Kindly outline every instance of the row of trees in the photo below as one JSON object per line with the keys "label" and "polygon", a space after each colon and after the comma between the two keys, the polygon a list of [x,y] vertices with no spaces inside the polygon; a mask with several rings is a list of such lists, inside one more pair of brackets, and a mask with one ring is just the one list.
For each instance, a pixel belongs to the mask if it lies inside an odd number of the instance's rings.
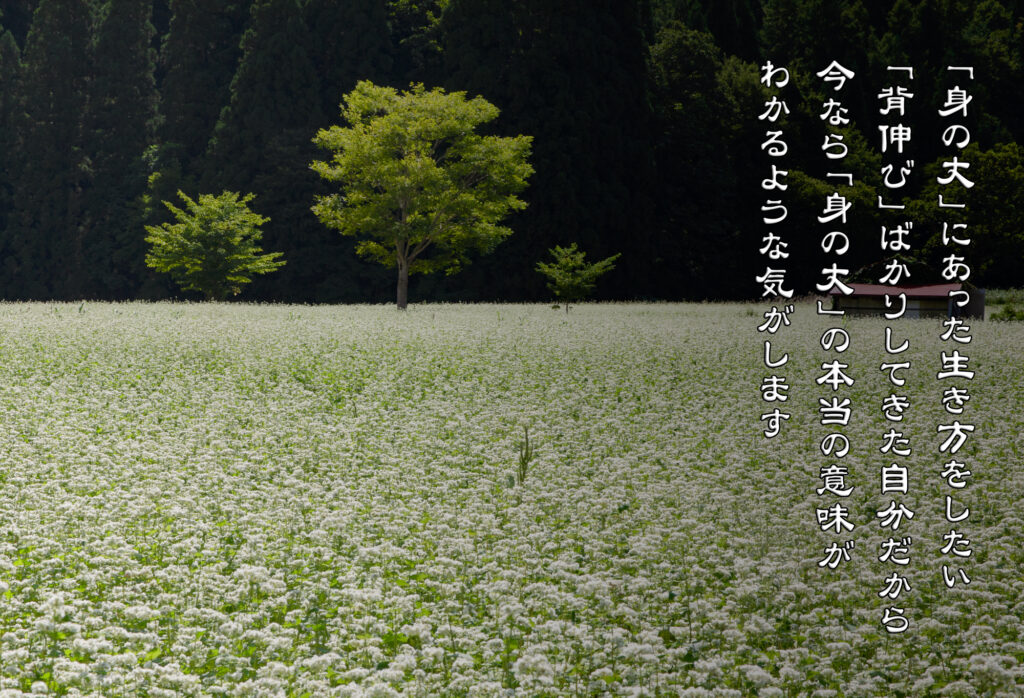
{"label": "row of trees", "polygon": [[[409,275],[418,272],[458,272],[473,251],[488,253],[513,232],[501,222],[509,212],[526,208],[519,196],[533,170],[528,161],[530,136],[504,137],[478,134],[479,127],[497,118],[498,110],[480,96],[467,100],[464,92],[446,93],[438,87],[427,92],[421,83],[405,93],[362,80],[344,100],[342,114],[348,125],[321,130],[314,141],[331,154],[329,160],[313,162],[312,169],[324,179],[339,184],[339,192],[318,198],[312,210],[325,225],[356,239],[359,255],[397,269],[396,307],[407,308]],[[284,265],[280,252],[265,253],[257,246],[267,219],[248,209],[253,196],[226,191],[219,196],[202,195],[198,202],[178,191],[188,210],[164,202],[178,222],[147,227],[152,250],[145,260],[150,267],[172,274],[183,289],[202,292],[207,298],[221,300],[238,293],[255,276],[272,272]],[[598,277],[611,270],[618,255],[589,265],[574,243],[570,248],[553,247],[554,262],[537,264],[537,271],[550,278],[549,289],[567,302],[587,296]]]}
{"label": "row of trees", "polygon": [[[390,295],[391,275],[357,257],[354,243],[320,224],[308,202],[333,190],[308,167],[320,154],[312,140],[317,131],[337,122],[340,100],[360,79],[406,87],[413,79],[458,90],[456,75],[481,57],[461,52],[460,26],[478,9],[437,2],[336,0],[26,0],[4,8],[0,92],[5,100],[0,180],[0,294],[7,298],[160,297],[178,292],[165,278],[146,268],[145,226],[165,223],[171,215],[160,202],[174,201],[179,188],[191,197],[224,190],[254,193],[253,210],[267,218],[263,246],[283,253],[287,266],[252,283],[248,298],[295,301],[373,301]],[[533,160],[541,166],[528,201],[560,219],[530,213],[511,223],[530,240],[510,249],[512,276],[494,275],[502,284],[471,278],[425,282],[419,292],[428,298],[547,296],[530,266],[553,244],[578,238],[597,253],[619,243],[610,221],[631,225],[633,174],[626,169],[636,158],[649,158],[649,150],[605,138],[600,146],[623,165],[599,167],[594,160],[597,133],[564,140],[567,125],[581,115],[613,134],[617,85],[629,88],[638,112],[643,112],[643,84],[616,66],[615,53],[631,53],[627,64],[644,72],[639,4],[612,2],[602,9],[583,2],[569,14],[592,25],[588,41],[599,37],[613,52],[603,59],[601,82],[590,78],[586,103],[566,92],[556,120],[551,112],[542,116],[551,129]],[[561,19],[565,9],[540,3],[515,10],[533,23],[526,39],[538,39],[533,75],[548,74],[560,84],[583,87],[573,72],[595,73],[589,64],[553,70],[549,22]],[[616,181],[615,191],[580,185],[573,174],[581,170]],[[490,128],[493,134],[544,132],[509,121]],[[620,45],[617,35],[598,36],[619,25],[629,40]],[[531,97],[545,99],[556,91],[554,85]],[[495,102],[489,90],[472,90]]]}
{"label": "row of trees", "polygon": [[[534,300],[545,296],[534,266],[549,247],[576,242],[598,258],[623,253],[601,290],[605,298],[745,297],[757,292],[760,182],[763,93],[755,66],[767,56],[794,71],[788,128],[794,220],[810,221],[827,188],[819,150],[821,97],[812,74],[834,58],[858,72],[850,90],[852,164],[865,196],[878,182],[876,93],[888,80],[887,63],[917,66],[913,193],[922,215],[913,242],[924,267],[935,265],[934,225],[929,225],[929,171],[941,157],[934,109],[944,88],[940,69],[951,62],[975,65],[972,168],[979,185],[968,192],[971,222],[985,229],[973,248],[982,285],[1014,285],[1024,228],[1004,204],[1024,193],[1019,85],[1024,77],[1024,25],[1020,0],[897,0],[565,0],[9,0],[0,4],[0,293],[5,298],[164,298],[177,290],[146,266],[145,228],[171,220],[163,201],[225,190],[254,193],[253,209],[266,218],[264,247],[284,254],[285,267],[252,283],[247,298],[295,301],[375,301],[391,295],[392,275],[358,257],[354,242],[319,222],[309,203],[338,189],[308,166],[322,156],[312,138],[338,120],[340,99],[362,79],[403,88],[414,81],[483,96],[501,112],[484,133],[509,137],[531,135],[533,174],[521,196],[530,206],[511,215],[501,253],[481,258],[454,277],[423,277],[416,290],[421,298]],[[793,282],[799,292],[812,289],[816,274],[816,230],[812,224],[791,234]],[[863,205],[850,233],[876,238],[871,206]],[[865,274],[880,260],[870,246],[862,246],[855,261]]]}

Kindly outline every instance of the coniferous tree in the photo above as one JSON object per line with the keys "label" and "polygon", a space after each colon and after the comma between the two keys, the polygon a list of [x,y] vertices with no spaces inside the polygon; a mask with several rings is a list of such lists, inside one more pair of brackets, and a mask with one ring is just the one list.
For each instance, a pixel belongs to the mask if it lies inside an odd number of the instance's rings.
{"label": "coniferous tree", "polygon": [[209,167],[203,188],[247,189],[257,194],[256,207],[270,218],[264,235],[268,248],[282,251],[291,263],[275,276],[253,282],[252,295],[269,299],[300,301],[312,297],[327,300],[363,300],[387,282],[379,270],[356,259],[351,243],[324,229],[308,209],[315,194],[323,192],[323,185],[307,167],[316,154],[312,135],[335,119],[345,87],[354,86],[364,72],[384,76],[389,69],[388,36],[384,12],[379,0],[344,3],[315,0],[304,6],[295,0],[262,0],[253,6],[250,24],[242,42],[243,55],[231,86],[230,102],[222,112],[209,153]]}
{"label": "coniferous tree", "polygon": [[203,190],[242,190],[256,193],[256,211],[271,218],[264,234],[267,248],[282,251],[297,269],[268,282],[254,284],[254,294],[275,299],[298,299],[309,289],[311,271],[299,251],[306,243],[300,227],[317,223],[308,210],[317,179],[307,166],[316,153],[311,140],[318,126],[326,121],[321,109],[321,85],[310,51],[312,40],[299,0],[260,0],[252,6],[250,22],[242,40],[242,56],[231,84],[229,104],[223,109],[210,144],[202,186]]}
{"label": "coniferous tree", "polygon": [[85,247],[86,267],[90,276],[88,288],[102,297],[130,298],[144,273],[145,246],[141,232],[143,223],[138,200],[145,190],[147,171],[144,155],[152,139],[157,97],[154,82],[154,57],[151,43],[153,28],[150,22],[151,3],[146,0],[109,0],[102,9],[93,50],[93,77],[86,121],[86,145],[91,164],[92,182],[85,201],[86,223]]}
{"label": "coniferous tree", "polygon": [[152,39],[152,47],[158,54],[164,38],[168,33],[172,12],[170,6],[170,0],[153,0],[151,22],[154,28],[154,33]]}
{"label": "coniferous tree", "polygon": [[[160,103],[156,141],[148,154],[151,172],[142,212],[145,224],[156,225],[168,221],[167,210],[159,202],[173,198],[179,189],[197,194],[208,146],[222,108],[229,101],[230,87],[240,56],[240,40],[249,15],[250,0],[169,0],[167,10],[169,14],[167,31],[162,40],[156,74],[160,96]],[[140,292],[146,297],[164,297],[172,287],[149,274]]]}
{"label": "coniferous tree", "polygon": [[[501,115],[492,128],[503,135],[516,135],[521,120],[514,104],[514,96],[521,80],[520,67],[523,63],[526,43],[520,28],[525,19],[521,3],[511,3],[500,0],[451,0],[442,14],[438,31],[443,52],[443,74],[449,91],[464,90],[471,95],[481,96],[501,109]],[[549,245],[533,238],[531,231],[522,225],[524,214],[513,214],[508,222],[517,233],[504,243],[506,253],[501,274],[495,275],[497,260],[484,258],[464,271],[457,292],[444,278],[428,277],[417,280],[422,294],[449,299],[453,298],[473,300],[490,297],[507,299],[524,297],[524,289],[537,281],[536,274],[526,261],[538,257]],[[539,141],[534,139],[534,161],[537,173],[522,198],[531,201],[533,188],[545,165],[537,156]],[[497,288],[488,280],[501,277]]]}
{"label": "coniferous tree", "polygon": [[390,29],[390,37],[395,51],[393,73],[396,82],[403,85],[413,82],[436,83],[443,80],[442,66],[444,62],[441,18],[449,3],[442,0],[387,0],[387,22]]}
{"label": "coniferous tree", "polygon": [[387,23],[387,9],[384,0],[350,0],[344,3],[333,0],[306,0],[305,15],[310,35],[309,54],[320,82],[321,110],[328,123],[338,114],[343,95],[351,91],[359,80],[382,82],[389,77],[393,62],[391,45]]}
{"label": "coniferous tree", "polygon": [[[307,0],[305,14],[310,36],[309,53],[319,79],[321,98],[318,128],[324,128],[337,121],[343,97],[362,79],[387,83],[394,67],[394,51],[388,25],[387,4],[381,0],[351,0],[342,4],[331,0]],[[379,297],[392,280],[380,267],[361,260],[356,254],[353,240],[336,235],[303,212],[295,211],[290,255],[298,262],[283,270],[278,279],[268,278],[263,286],[275,284],[291,299],[297,300],[311,297],[332,301],[363,301]],[[330,193],[323,180],[312,182],[314,196]]]}
{"label": "coniferous tree", "polygon": [[16,99],[17,85],[20,66],[20,52],[12,33],[0,27],[0,252],[5,250],[13,202],[13,189],[15,180],[12,175],[16,162],[17,134],[15,128],[15,117],[18,104]]}
{"label": "coniferous tree", "polygon": [[24,46],[34,13],[39,0],[6,0],[2,4],[2,19],[5,29],[11,33],[20,47]]}
{"label": "coniferous tree", "polygon": [[[578,241],[595,255],[604,256],[622,249],[624,239],[632,240],[632,247],[623,253],[620,267],[601,289],[603,296],[635,297],[647,293],[648,279],[643,260],[650,256],[649,230],[654,172],[650,140],[651,113],[645,61],[644,20],[640,2],[568,2],[555,5],[539,0],[524,0],[492,15],[489,3],[452,2],[442,19],[447,70],[460,81],[451,80],[448,86],[484,96],[504,110],[498,128],[504,132],[533,135],[536,174],[524,196],[531,208],[509,222],[521,232],[509,239],[506,263],[499,271],[493,258],[466,272],[486,297],[536,299],[544,295],[531,263],[553,245]],[[496,86],[493,75],[507,74],[507,81]],[[501,36],[502,25],[509,25],[510,40]],[[486,69],[473,66],[483,62],[493,67]]]}
{"label": "coniferous tree", "polygon": [[655,32],[651,36],[653,44],[659,32],[675,22],[681,22],[691,29],[710,33],[718,47],[727,55],[734,55],[747,60],[756,60],[758,53],[758,39],[762,10],[760,0],[649,0]]}
{"label": "coniferous tree", "polygon": [[299,0],[261,0],[252,6],[250,24],[242,39],[242,56],[230,88],[230,100],[221,112],[209,150],[214,166],[207,169],[206,178],[215,178],[235,189],[248,181],[273,175],[282,167],[287,168],[297,151],[312,152],[307,144],[316,125],[325,119],[320,111],[320,82],[309,51],[310,37]]}
{"label": "coniferous tree", "polygon": [[9,229],[9,256],[5,263],[5,287],[7,298],[74,298],[82,293],[85,242],[82,209],[85,190],[89,184],[89,163],[85,154],[83,122],[91,73],[89,42],[91,34],[91,6],[78,0],[39,0],[27,39],[20,85],[22,105],[18,128],[22,136],[18,157],[20,165],[15,190],[15,219]]}
{"label": "coniferous tree", "polygon": [[[522,44],[518,35],[516,5],[502,0],[453,0],[446,8],[441,26],[442,38],[445,48],[443,65],[447,83],[453,89],[467,89],[479,92],[501,108],[510,106],[512,85],[522,52]],[[512,115],[506,115],[503,121],[508,121]]]}
{"label": "coniferous tree", "polygon": [[676,21],[660,31],[658,40],[650,52],[659,140],[656,151],[659,179],[659,203],[655,229],[658,241],[656,254],[650,265],[662,271],[656,296],[670,296],[672,283],[688,298],[721,298],[729,295],[727,280],[737,276],[738,256],[722,256],[721,249],[739,250],[740,227],[736,172],[729,142],[729,129],[733,124],[727,97],[718,81],[724,58],[711,33],[695,31]]}
{"label": "coniferous tree", "polygon": [[249,2],[245,0],[171,0],[170,9],[172,13],[168,33],[161,49],[160,66],[164,76],[161,85],[161,126],[159,136],[162,149],[160,166],[179,170],[184,177],[195,177],[200,169],[200,160],[205,153],[222,109],[229,101],[231,83],[241,54],[239,44],[249,12]]}
{"label": "coniferous tree", "polygon": [[[937,136],[943,126],[935,108],[954,81],[945,65],[973,65],[971,136],[984,153],[1024,138],[1017,86],[1024,80],[1024,7],[1020,0],[840,0],[565,0],[345,0],[6,0],[0,29],[0,290],[9,298],[165,296],[173,287],[142,266],[142,224],[158,225],[168,218],[159,200],[226,187],[256,192],[255,206],[272,220],[266,232],[268,246],[285,252],[291,263],[280,273],[253,283],[249,294],[263,299],[354,301],[377,297],[390,286],[390,277],[355,256],[351,241],[322,228],[307,207],[323,186],[307,169],[315,130],[337,120],[339,98],[362,78],[402,87],[414,80],[482,96],[502,110],[490,133],[533,135],[535,175],[523,197],[532,205],[508,219],[514,230],[503,256],[482,259],[453,281],[435,277],[416,280],[416,297],[455,299],[540,299],[545,293],[531,265],[549,247],[576,241],[598,256],[623,251],[621,262],[599,291],[605,297],[719,296],[748,285],[758,254],[726,255],[724,242],[759,225],[755,209],[742,206],[757,194],[760,149],[756,65],[766,57],[794,71],[787,128],[793,218],[810,218],[828,184],[819,147],[823,128],[818,111],[826,93],[814,73],[834,58],[858,74],[842,93],[851,116],[848,163],[861,187],[877,186],[878,91],[893,78],[886,65],[915,66],[910,122],[916,133],[905,157],[928,164],[948,155]],[[821,268],[805,251],[818,248],[793,231],[794,269]],[[856,234],[874,229],[871,206],[863,206],[849,229]],[[923,167],[916,167],[905,193],[916,202],[927,182]],[[851,250],[848,262],[858,270],[877,263]],[[657,34],[678,21],[696,34]],[[792,274],[793,284],[809,290],[803,270]],[[161,49],[156,71],[145,47]],[[160,94],[159,116],[152,113],[155,90]]]}

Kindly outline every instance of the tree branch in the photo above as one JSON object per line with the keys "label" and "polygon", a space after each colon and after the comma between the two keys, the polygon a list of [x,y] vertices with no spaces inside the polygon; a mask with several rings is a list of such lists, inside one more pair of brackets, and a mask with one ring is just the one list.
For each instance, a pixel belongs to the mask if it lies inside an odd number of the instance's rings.
{"label": "tree branch", "polygon": [[428,237],[419,243],[413,250],[409,257],[409,261],[410,263],[422,252],[432,243],[432,239],[429,235]]}

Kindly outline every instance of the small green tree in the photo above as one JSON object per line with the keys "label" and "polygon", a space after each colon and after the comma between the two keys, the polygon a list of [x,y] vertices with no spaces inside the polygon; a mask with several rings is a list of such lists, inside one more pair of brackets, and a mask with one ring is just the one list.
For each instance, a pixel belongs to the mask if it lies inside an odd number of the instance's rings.
{"label": "small green tree", "polygon": [[549,278],[548,288],[561,300],[565,301],[566,313],[568,310],[570,301],[578,301],[587,297],[592,290],[598,278],[614,268],[614,262],[621,254],[616,254],[595,263],[585,263],[586,253],[577,249],[576,243],[572,243],[568,248],[556,246],[548,251],[555,260],[551,263],[538,262],[536,269]]}
{"label": "small green tree", "polygon": [[408,274],[441,271],[452,274],[468,263],[468,251],[489,252],[513,231],[497,224],[510,212],[527,206],[517,197],[533,170],[527,161],[532,138],[526,136],[506,137],[478,135],[475,128],[498,117],[498,109],[481,97],[467,100],[463,92],[446,93],[438,87],[427,92],[421,84],[403,93],[362,80],[344,99],[342,114],[350,126],[320,130],[313,142],[333,152],[330,162],[315,161],[310,167],[326,180],[341,183],[342,192],[318,198],[312,209],[324,224],[358,240],[357,253],[398,270],[396,299],[399,310],[407,306]]}
{"label": "small green tree", "polygon": [[146,239],[152,246],[145,260],[148,266],[164,273],[170,273],[183,290],[194,290],[203,293],[207,300],[222,300],[241,291],[241,286],[250,282],[253,275],[272,272],[286,263],[277,259],[281,252],[263,253],[256,243],[263,237],[259,227],[270,220],[250,210],[247,203],[255,197],[251,193],[239,198],[239,193],[226,191],[217,196],[205,194],[196,202],[179,190],[177,195],[185,202],[186,210],[179,209],[169,202],[163,202],[179,222],[145,227],[149,234]]}

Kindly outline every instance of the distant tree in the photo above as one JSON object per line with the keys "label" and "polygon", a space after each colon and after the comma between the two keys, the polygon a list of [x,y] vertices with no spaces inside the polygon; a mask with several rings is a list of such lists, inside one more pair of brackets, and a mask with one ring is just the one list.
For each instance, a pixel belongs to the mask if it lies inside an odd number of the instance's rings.
{"label": "distant tree", "polygon": [[5,231],[0,236],[0,249],[6,258],[8,252],[4,248],[6,244],[6,234],[14,200],[13,193],[16,180],[14,173],[17,142],[15,126],[18,105],[17,100],[18,73],[20,66],[20,50],[11,32],[0,27],[0,231]]}
{"label": "distant tree", "polygon": [[489,252],[513,231],[498,224],[505,215],[527,205],[515,195],[524,189],[532,168],[527,161],[532,139],[528,136],[503,137],[478,135],[474,129],[498,117],[498,109],[480,97],[467,100],[463,92],[445,93],[440,87],[427,92],[421,84],[404,93],[363,80],[345,98],[342,114],[350,126],[319,130],[314,143],[333,152],[330,162],[316,161],[311,167],[326,180],[342,183],[341,193],[318,197],[312,209],[324,224],[357,239],[357,253],[398,270],[396,301],[399,309],[407,307],[409,273],[441,271],[452,275],[468,262],[468,251]]}
{"label": "distant tree", "polygon": [[598,278],[614,268],[614,262],[621,254],[616,254],[598,262],[588,263],[585,260],[586,253],[577,249],[576,243],[572,243],[568,248],[556,246],[548,251],[555,260],[551,263],[538,262],[536,270],[547,276],[550,281],[547,286],[559,299],[565,302],[566,312],[568,312],[569,302],[582,300],[588,296],[593,289]]}
{"label": "distant tree", "polygon": [[313,297],[329,301],[356,300],[358,290],[368,286],[385,287],[380,269],[371,269],[377,283],[368,283],[362,273],[368,270],[353,254],[352,243],[320,225],[308,208],[315,195],[331,192],[308,165],[318,154],[310,135],[334,122],[342,96],[361,79],[385,80],[389,63],[386,12],[380,0],[259,0],[252,4],[248,26],[241,40],[242,55],[230,87],[229,101],[222,111],[205,162],[207,166],[199,188],[205,191],[236,190],[255,192],[261,213],[272,219],[263,230],[267,247],[283,252],[290,264],[277,275],[253,282],[252,293],[264,299],[299,301]]}
{"label": "distant tree", "polygon": [[151,23],[152,2],[145,0],[107,0],[101,9],[92,50],[93,70],[89,84],[87,110],[83,117],[85,148],[90,161],[91,183],[83,195],[84,227],[83,243],[84,267],[82,286],[91,294],[122,299],[131,297],[146,274],[144,263],[145,245],[138,232],[143,222],[138,200],[147,185],[147,165],[144,155],[152,142],[157,111],[157,94],[154,81],[155,53],[151,46],[154,29]]}
{"label": "distant tree", "polygon": [[399,81],[431,81],[440,76],[437,71],[443,61],[443,49],[439,41],[440,17],[452,0],[387,0],[387,23],[391,30],[391,41],[395,49],[394,77]]}
{"label": "distant tree", "polygon": [[[647,263],[653,293],[660,298],[673,297],[673,291],[692,298],[726,296],[730,280],[739,277],[740,255],[723,256],[720,249],[742,250],[739,217],[748,208],[739,205],[738,180],[733,152],[729,147],[730,128],[737,123],[745,125],[751,120],[749,110],[734,118],[729,100],[718,79],[724,57],[709,33],[695,31],[677,21],[662,29],[651,49],[650,69],[659,137],[654,150],[659,174],[658,216],[651,227],[660,241]],[[757,86],[757,74],[749,76]],[[759,140],[752,152],[758,152]]]}
{"label": "distant tree", "polygon": [[[476,288],[487,290],[480,296],[539,301],[534,265],[539,250],[576,241],[594,255],[604,256],[621,250],[620,271],[598,292],[619,297],[656,295],[650,260],[658,257],[654,211],[660,193],[652,150],[654,121],[647,69],[647,47],[642,7],[647,0],[516,0],[447,0],[440,20],[440,36],[443,48],[445,88],[486,95],[502,112],[493,129],[502,135],[532,134],[531,162],[537,171],[526,194],[531,207],[515,217],[520,231],[504,245],[506,254],[485,259],[466,273]],[[622,235],[629,236],[629,247],[621,246]]]}
{"label": "distant tree", "polygon": [[352,90],[361,78],[383,82],[390,76],[393,49],[388,31],[388,4],[382,0],[306,0],[304,11],[310,37],[308,51],[320,83],[320,110],[327,120],[322,126],[328,124],[336,113],[342,95]]}
{"label": "distant tree", "polygon": [[[951,158],[945,155],[922,167],[926,183],[918,197],[907,202],[907,216],[926,235],[926,239],[914,241],[936,276],[936,283],[949,280],[938,276],[947,264],[946,259],[952,255],[965,257],[971,268],[970,283],[989,288],[1019,287],[1021,283],[1020,267],[1024,259],[1024,162],[1024,147],[1017,143],[999,144],[985,151],[975,142],[963,149],[958,159],[971,165],[964,175],[974,185],[968,189],[958,182],[940,185],[936,178],[946,176],[950,170],[942,164]],[[937,209],[935,202],[941,193],[947,200],[965,203],[966,209]],[[970,240],[969,246],[963,246],[956,240]],[[968,224],[966,228],[953,228],[958,223]]]}
{"label": "distant tree", "polygon": [[207,300],[222,300],[241,291],[242,285],[250,283],[252,275],[270,273],[286,263],[275,259],[282,254],[277,252],[263,254],[257,243],[262,236],[259,227],[269,220],[249,210],[247,203],[255,197],[250,193],[240,198],[238,193],[225,191],[218,196],[200,195],[198,203],[179,191],[178,195],[185,202],[187,211],[180,209],[168,202],[164,203],[179,222],[145,227],[149,234],[145,239],[153,246],[146,260],[147,265],[161,272],[170,273],[184,290],[194,290],[203,293]]}
{"label": "distant tree", "polygon": [[[983,151],[975,144],[964,150],[962,159],[972,163],[972,180],[977,183],[959,199],[967,204],[967,222],[975,240],[974,247],[962,252],[972,261],[978,261],[978,281],[990,287],[1003,287],[1018,286],[1021,280],[1020,269],[1024,259],[1024,146],[1018,143],[995,145],[991,150]],[[958,253],[952,246],[948,246],[942,257]],[[943,167],[942,176],[949,172]]]}
{"label": "distant tree", "polygon": [[36,7],[26,41],[19,81],[20,103],[17,116],[18,147],[12,221],[7,234],[7,257],[4,261],[7,298],[80,298],[83,294],[85,231],[83,212],[84,194],[90,183],[90,170],[83,131],[82,116],[87,111],[92,62],[89,47],[92,30],[91,6],[78,0],[41,0]]}
{"label": "distant tree", "polygon": [[172,13],[169,29],[161,48],[160,64],[163,71],[163,82],[161,88],[162,124],[159,132],[164,160],[174,159],[184,175],[197,175],[220,112],[230,99],[230,87],[241,53],[239,45],[251,3],[235,0],[171,0],[169,8]]}
{"label": "distant tree", "polygon": [[2,4],[2,19],[5,30],[10,31],[19,46],[24,47],[34,12],[40,0],[4,0]]}
{"label": "distant tree", "polygon": [[[304,165],[313,151],[309,143],[309,135],[318,124],[327,122],[319,113],[321,85],[310,52],[312,37],[303,17],[303,3],[298,0],[260,0],[252,5],[249,24],[241,40],[242,55],[230,86],[229,100],[221,112],[210,143],[206,163],[209,167],[202,180],[202,187],[252,188],[262,196],[273,188],[288,189],[293,182],[281,182],[281,175],[292,168],[308,176],[308,170]],[[266,177],[277,182],[278,187],[268,186]]]}
{"label": "distant tree", "polygon": [[284,300],[298,300],[313,297],[326,302],[364,302],[386,293],[393,279],[382,266],[364,264],[354,252],[355,240],[341,236],[323,225],[309,212],[309,202],[318,194],[327,194],[334,190],[331,184],[318,177],[307,164],[320,155],[310,138],[311,134],[336,122],[341,100],[361,80],[370,80],[379,84],[405,84],[409,81],[392,71],[395,55],[388,12],[392,2],[383,0],[305,0],[304,11],[310,36],[308,51],[320,85],[318,119],[312,126],[296,133],[296,142],[301,144],[301,153],[289,165],[294,172],[287,194],[279,207],[270,199],[261,199],[265,213],[284,225],[269,224],[265,239],[286,254],[292,264],[274,279],[272,298]]}

